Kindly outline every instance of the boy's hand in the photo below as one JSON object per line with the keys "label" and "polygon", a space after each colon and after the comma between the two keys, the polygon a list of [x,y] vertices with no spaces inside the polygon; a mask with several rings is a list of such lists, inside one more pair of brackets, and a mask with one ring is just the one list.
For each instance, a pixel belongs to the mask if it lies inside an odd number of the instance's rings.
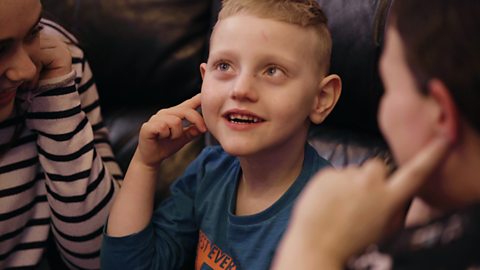
{"label": "boy's hand", "polygon": [[[291,223],[280,248],[274,269],[287,269],[291,262],[293,267],[295,262],[289,261],[298,254],[302,259],[295,258],[296,262],[304,260],[305,265],[302,269],[336,269],[342,266],[348,258],[369,245],[377,242],[395,227],[398,229],[400,217],[404,212],[407,202],[414,197],[447,154],[449,143],[442,137],[432,142],[414,158],[389,177],[386,165],[378,160],[370,161],[361,167],[349,168],[340,171],[326,170],[321,172],[310,182],[296,204]],[[309,260],[317,262],[312,264],[308,264]],[[315,263],[323,263],[324,268]]]}
{"label": "boy's hand", "polygon": [[[159,111],[154,115],[147,122],[143,124],[140,131],[139,142],[136,155],[139,161],[144,165],[154,169],[165,159],[176,152],[198,135],[207,131],[203,118],[195,109],[199,107],[201,103],[200,94],[197,95],[176,106],[167,109],[163,109]],[[184,128],[183,124],[184,118],[193,125]]]}

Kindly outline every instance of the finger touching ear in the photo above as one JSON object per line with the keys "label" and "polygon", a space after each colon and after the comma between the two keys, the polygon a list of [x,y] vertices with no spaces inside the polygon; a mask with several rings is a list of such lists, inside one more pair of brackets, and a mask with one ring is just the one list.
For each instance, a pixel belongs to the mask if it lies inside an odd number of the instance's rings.
{"label": "finger touching ear", "polygon": [[395,206],[401,206],[405,202],[415,196],[421,188],[428,180],[431,175],[439,168],[448,154],[451,144],[447,138],[440,136],[436,137],[414,157],[402,166],[392,175],[388,181],[388,187],[391,200]]}
{"label": "finger touching ear", "polygon": [[319,91],[317,94],[312,111],[310,115],[310,120],[315,124],[319,124],[325,120],[325,119],[331,112],[335,106],[341,94],[342,85],[341,80],[339,76],[334,74],[325,77],[321,82],[319,86]]}
{"label": "finger touching ear", "polygon": [[195,109],[199,107],[200,107],[201,103],[201,93],[199,93],[197,94],[191,98],[185,101],[180,105],[185,106],[186,106],[190,108]]}

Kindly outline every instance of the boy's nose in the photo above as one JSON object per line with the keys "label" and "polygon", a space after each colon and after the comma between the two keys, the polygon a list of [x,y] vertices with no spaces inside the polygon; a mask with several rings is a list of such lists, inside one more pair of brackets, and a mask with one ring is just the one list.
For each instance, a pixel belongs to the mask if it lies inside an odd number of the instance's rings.
{"label": "boy's nose", "polygon": [[256,80],[255,76],[250,74],[244,74],[246,75],[241,75],[237,77],[237,79],[234,84],[233,87],[231,94],[231,98],[233,99],[240,100],[246,100],[251,101],[253,102],[258,100],[258,94],[256,90],[255,80]]}
{"label": "boy's nose", "polygon": [[12,57],[8,67],[7,67],[5,75],[8,80],[15,82],[20,82],[32,80],[36,76],[37,68],[27,51],[24,48],[20,47],[14,53]]}

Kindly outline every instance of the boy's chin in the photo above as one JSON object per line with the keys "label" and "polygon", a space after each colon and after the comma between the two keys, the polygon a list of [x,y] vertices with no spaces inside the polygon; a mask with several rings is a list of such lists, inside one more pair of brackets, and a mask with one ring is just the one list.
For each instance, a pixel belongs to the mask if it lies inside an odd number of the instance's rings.
{"label": "boy's chin", "polygon": [[235,142],[223,143],[221,141],[219,142],[225,152],[233,156],[240,157],[245,157],[250,156],[256,153],[258,150],[252,148],[251,145],[243,145]]}
{"label": "boy's chin", "polygon": [[247,156],[252,154],[252,152],[248,151],[249,150],[244,148],[242,149],[241,147],[237,147],[225,146],[221,144],[222,147],[224,151],[230,155],[234,156],[239,157]]}

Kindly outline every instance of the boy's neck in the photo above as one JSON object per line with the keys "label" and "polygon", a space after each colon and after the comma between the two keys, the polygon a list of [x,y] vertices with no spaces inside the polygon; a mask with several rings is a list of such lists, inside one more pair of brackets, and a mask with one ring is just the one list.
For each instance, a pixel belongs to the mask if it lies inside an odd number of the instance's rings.
{"label": "boy's neck", "polygon": [[[444,178],[455,185],[447,189],[453,190],[459,199],[460,200],[455,201],[451,208],[455,209],[467,207],[473,204],[480,202],[480,177],[478,171],[480,160],[480,137],[477,132],[471,131],[472,132],[464,131],[463,133],[462,140],[456,145],[443,169]],[[447,211],[449,210],[447,206]]]}
{"label": "boy's neck", "polygon": [[300,174],[303,165],[304,157],[304,147],[302,146],[296,151],[290,151],[288,155],[271,155],[268,157],[260,157],[240,158],[242,173],[237,189],[237,193],[235,215],[250,215],[261,212],[275,203],[291,186]]}
{"label": "boy's neck", "polygon": [[463,130],[461,139],[454,145],[444,164],[438,170],[437,175],[431,179],[430,187],[435,190],[440,188],[440,191],[425,190],[423,195],[425,196],[424,200],[427,206],[434,210],[434,212],[449,212],[465,208],[480,202],[480,178],[478,173],[478,169],[480,162],[480,137],[477,133],[470,130]]}

